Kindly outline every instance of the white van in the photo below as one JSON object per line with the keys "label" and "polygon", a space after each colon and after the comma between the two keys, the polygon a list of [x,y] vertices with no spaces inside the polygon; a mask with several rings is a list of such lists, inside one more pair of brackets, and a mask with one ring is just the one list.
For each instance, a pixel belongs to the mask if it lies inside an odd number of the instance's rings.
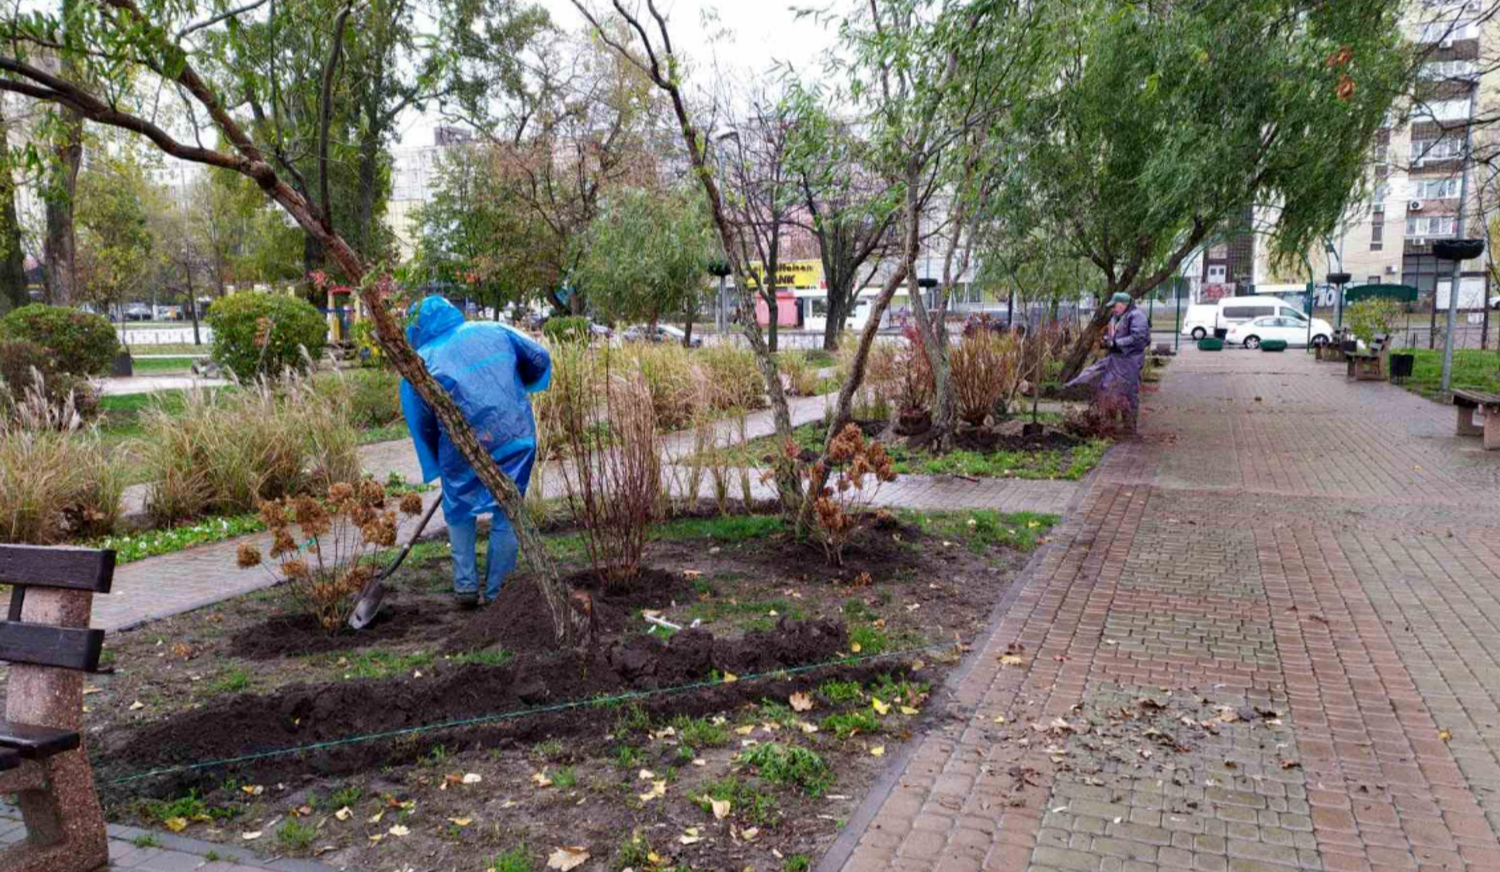
{"label": "white van", "polygon": [[[1196,339],[1215,336],[1223,339],[1234,326],[1261,318],[1271,317],[1290,318],[1305,326],[1309,319],[1303,311],[1278,297],[1264,296],[1225,297],[1216,303],[1194,304],[1190,305],[1182,323],[1181,334]],[[1314,344],[1321,344],[1331,338],[1332,328],[1319,319],[1313,319]]]}

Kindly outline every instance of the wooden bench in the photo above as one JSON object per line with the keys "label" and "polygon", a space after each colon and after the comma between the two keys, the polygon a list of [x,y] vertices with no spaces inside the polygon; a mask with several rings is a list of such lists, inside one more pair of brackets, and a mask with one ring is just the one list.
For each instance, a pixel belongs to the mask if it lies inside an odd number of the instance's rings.
{"label": "wooden bench", "polygon": [[[1487,450],[1500,450],[1500,394],[1456,389],[1453,393],[1453,404],[1456,410],[1458,436],[1483,436],[1483,447]],[[1483,425],[1475,425],[1474,418],[1476,411],[1481,413]]]}
{"label": "wooden bench", "polygon": [[1355,351],[1346,353],[1346,378],[1357,381],[1378,380],[1386,380],[1387,364],[1389,354],[1390,336],[1380,338],[1374,346],[1362,351]]}
{"label": "wooden bench", "polygon": [[0,793],[14,794],[26,828],[26,838],[0,854],[0,868],[10,872],[90,872],[108,863],[108,845],[105,824],[81,736],[84,674],[98,671],[104,631],[89,628],[93,596],[110,592],[116,553],[85,548],[0,545],[0,582],[11,585],[8,618],[0,623],[0,661],[11,663],[5,687],[6,708],[0,734]]}
{"label": "wooden bench", "polygon": [[1314,346],[1315,357],[1316,361],[1331,362],[1346,362],[1346,356],[1344,344],[1349,337],[1348,329],[1344,328],[1336,333],[1326,344]]}

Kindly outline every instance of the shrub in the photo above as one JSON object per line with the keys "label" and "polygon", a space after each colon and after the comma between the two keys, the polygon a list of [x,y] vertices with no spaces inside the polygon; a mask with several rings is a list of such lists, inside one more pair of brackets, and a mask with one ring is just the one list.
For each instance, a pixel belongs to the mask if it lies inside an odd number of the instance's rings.
{"label": "shrub", "polygon": [[739,764],[754,768],[762,778],[771,783],[796,786],[812,796],[819,796],[833,783],[834,775],[827,763],[814,751],[802,747],[773,742],[755,746],[737,756],[736,760]]}
{"label": "shrub", "polygon": [[827,559],[831,565],[842,566],[843,551],[882,484],[896,480],[895,466],[879,441],[866,441],[858,425],[848,424],[830,443],[826,462],[836,465],[831,476],[821,460],[806,468],[804,473],[810,483],[821,480],[825,482],[814,503],[814,514]]}
{"label": "shrub", "polygon": [[925,341],[920,331],[913,327],[907,327],[902,331],[906,342],[897,352],[894,363],[899,376],[896,398],[899,412],[908,414],[930,410],[935,390],[935,382],[925,347]]}
{"label": "shrub", "polygon": [[[70,404],[79,419],[87,421],[97,417],[99,410],[98,390],[85,377],[57,372],[55,354],[38,344],[24,340],[0,341],[0,417],[10,417],[18,405],[25,400],[28,390],[36,387],[51,409],[59,412]],[[48,417],[64,424],[72,424],[72,416],[60,417],[54,415]]]}
{"label": "shrub", "polygon": [[820,382],[818,373],[819,369],[812,361],[807,352],[800,350],[789,350],[778,353],[777,357],[778,369],[783,377],[783,383],[792,395],[802,397],[817,395]]}
{"label": "shrub", "polygon": [[739,408],[753,411],[767,406],[765,381],[752,351],[731,345],[717,345],[699,349],[696,353],[697,362],[715,385],[715,407],[722,410]]}
{"label": "shrub", "polygon": [[119,518],[126,479],[123,470],[114,464],[95,431],[68,425],[79,420],[68,403],[58,408],[43,398],[36,388],[31,389],[9,418],[0,418],[0,542],[48,545],[91,538],[111,533]]}
{"label": "shrub", "polygon": [[0,320],[0,334],[12,339],[30,341],[45,348],[54,355],[55,371],[80,376],[96,376],[108,371],[120,346],[114,328],[103,316],[65,307],[32,304],[13,310]]}
{"label": "shrub", "polygon": [[951,376],[959,420],[973,427],[982,426],[987,418],[1007,402],[1020,378],[1020,343],[1008,337],[999,336],[988,330],[981,330],[961,341],[950,353]]}
{"label": "shrub", "polygon": [[1367,298],[1350,305],[1346,312],[1351,331],[1356,338],[1368,344],[1373,343],[1377,337],[1392,334],[1395,323],[1402,313],[1401,307],[1396,301],[1383,298]]}
{"label": "shrub", "polygon": [[255,511],[260,502],[326,489],[334,482],[359,479],[358,435],[345,406],[320,400],[306,379],[295,377],[277,387],[263,381],[239,390],[190,390],[184,393],[182,408],[174,414],[159,406],[146,412],[142,460],[151,482],[145,505],[154,522],[164,525],[209,514],[237,515]]}
{"label": "shrub", "polygon": [[[607,366],[600,379],[572,379],[554,400],[560,413],[560,432],[570,460],[559,464],[570,508],[583,527],[584,540],[594,572],[605,586],[626,583],[634,579],[660,505],[662,471],[653,410],[644,377],[632,367],[620,373]],[[597,436],[606,429],[612,438],[606,442]],[[564,387],[554,383],[551,392]]]}
{"label": "shrub", "polygon": [[400,375],[392,371],[371,368],[351,371],[347,373],[330,373],[316,378],[315,385],[318,396],[325,401],[346,404],[351,422],[360,429],[374,429],[386,426],[402,419],[403,413],[400,402]]}
{"label": "shrub", "polygon": [[246,380],[262,376],[280,377],[287,369],[305,371],[309,361],[321,358],[326,340],[326,324],[323,317],[314,306],[301,298],[278,294],[238,293],[215,302],[207,319],[214,332],[212,351],[213,360],[239,378]]}
{"label": "shrub", "polygon": [[[379,483],[369,480],[356,484],[339,481],[326,490],[326,502],[306,496],[261,503],[259,511],[274,539],[268,554],[277,565],[271,574],[287,584],[293,600],[327,632],[336,633],[344,629],[362,588],[381,569],[378,550],[395,545],[398,522],[396,510],[386,509],[387,495]],[[265,558],[255,546],[247,542],[239,547],[238,564],[242,569],[265,565]],[[409,515],[421,512],[421,501],[402,500],[400,509]]]}
{"label": "shrub", "polygon": [[589,318],[581,316],[552,317],[544,323],[542,330],[545,337],[555,343],[569,343],[588,342],[591,338]]}
{"label": "shrub", "polygon": [[[901,384],[901,363],[900,348],[896,343],[876,341],[871,347],[866,359],[865,375],[855,396],[851,411],[856,420],[874,421],[888,420]],[[847,382],[852,376],[853,364],[858,345],[857,337],[846,336],[840,345],[838,353],[838,376],[841,382]]]}

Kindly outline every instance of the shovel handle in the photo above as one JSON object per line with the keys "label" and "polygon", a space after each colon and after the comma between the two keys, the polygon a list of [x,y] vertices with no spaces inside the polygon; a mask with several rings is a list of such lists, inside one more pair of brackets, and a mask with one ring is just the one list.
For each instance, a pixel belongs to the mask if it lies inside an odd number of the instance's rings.
{"label": "shovel handle", "polygon": [[411,536],[400,552],[395,560],[388,568],[381,572],[377,579],[384,579],[394,573],[402,564],[412,548],[416,543],[441,503],[441,495],[428,507]]}

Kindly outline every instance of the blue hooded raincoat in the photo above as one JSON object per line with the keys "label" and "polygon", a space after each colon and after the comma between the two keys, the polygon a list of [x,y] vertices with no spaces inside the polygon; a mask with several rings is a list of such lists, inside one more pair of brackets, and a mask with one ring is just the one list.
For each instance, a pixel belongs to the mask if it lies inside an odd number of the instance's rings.
{"label": "blue hooded raincoat", "polygon": [[[442,297],[432,296],[416,304],[416,319],[407,329],[407,337],[437,382],[449,393],[487,451],[525,494],[535,456],[535,425],[528,395],[547,389],[550,381],[550,358],[545,348],[513,329],[497,323],[466,322],[462,312]],[[404,379],[401,385],[402,405],[426,483],[442,477],[444,517],[451,523],[498,511],[497,503],[456,447],[428,404]]]}

